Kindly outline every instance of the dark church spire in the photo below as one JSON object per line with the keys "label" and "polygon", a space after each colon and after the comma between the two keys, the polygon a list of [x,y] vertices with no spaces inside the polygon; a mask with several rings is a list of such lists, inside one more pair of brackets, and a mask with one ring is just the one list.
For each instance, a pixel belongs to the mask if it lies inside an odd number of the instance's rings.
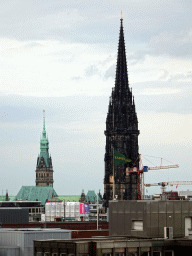
{"label": "dark church spire", "polygon": [[126,94],[129,92],[128,83],[127,66],[126,59],[126,55],[124,38],[123,23],[123,19],[121,18],[120,30],[119,39],[118,49],[117,60],[116,72],[115,87],[115,96],[116,96],[118,100],[122,102],[125,95]]}
{"label": "dark church spire", "polygon": [[[106,122],[106,129],[105,133],[106,137],[105,169],[104,186],[104,197],[107,207],[108,205],[108,200],[112,200],[112,194],[113,178],[115,179],[115,193],[118,197],[118,199],[125,200],[137,199],[137,178],[136,174],[126,174],[126,170],[135,167],[139,168],[138,157],[138,136],[139,134],[137,116],[134,99],[132,95],[132,91],[129,87],[129,82],[128,77],[126,55],[123,26],[123,20],[121,16],[120,23],[119,43],[118,45],[117,62],[116,69],[115,86],[112,90],[112,96],[111,94],[109,105]],[[113,176],[113,171],[112,158],[113,160],[112,148],[124,154],[128,158],[132,160],[131,163],[127,163],[123,165],[115,166],[115,175]]]}

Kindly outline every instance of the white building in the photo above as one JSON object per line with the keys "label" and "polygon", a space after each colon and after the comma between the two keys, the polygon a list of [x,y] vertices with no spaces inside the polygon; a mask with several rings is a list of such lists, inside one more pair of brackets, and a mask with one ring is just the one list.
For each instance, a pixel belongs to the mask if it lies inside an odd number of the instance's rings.
{"label": "white building", "polygon": [[45,204],[45,220],[46,222],[50,221],[54,221],[56,217],[60,218],[64,218],[66,220],[71,220],[80,221],[80,217],[82,216],[86,218],[88,216],[80,214],[80,203],[78,202],[49,202]]}

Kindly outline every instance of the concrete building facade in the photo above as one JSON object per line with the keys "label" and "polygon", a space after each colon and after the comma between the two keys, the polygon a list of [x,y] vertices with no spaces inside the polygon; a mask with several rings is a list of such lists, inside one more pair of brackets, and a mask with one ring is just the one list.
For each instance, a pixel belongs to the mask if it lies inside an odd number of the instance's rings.
{"label": "concrete building facade", "polygon": [[34,241],[34,256],[64,256],[68,255],[81,256],[173,256],[190,255],[191,248],[192,244],[192,240],[177,239],[173,240],[155,239],[132,239],[116,237],[117,238],[108,238],[103,238],[82,239],[62,240],[56,240],[38,241]]}
{"label": "concrete building facade", "polygon": [[144,238],[164,238],[164,227],[169,227],[173,228],[173,237],[176,238],[187,237],[192,226],[192,201],[186,201],[178,200],[170,201],[172,200],[164,201],[147,201],[140,200],[136,201],[110,201],[109,206],[109,236],[124,236]]}

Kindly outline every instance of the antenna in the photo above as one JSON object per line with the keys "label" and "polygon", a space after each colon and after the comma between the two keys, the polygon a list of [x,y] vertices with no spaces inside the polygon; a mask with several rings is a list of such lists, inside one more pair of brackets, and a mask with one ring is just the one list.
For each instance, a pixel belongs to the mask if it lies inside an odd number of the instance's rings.
{"label": "antenna", "polygon": [[43,131],[45,131],[45,110],[43,110]]}

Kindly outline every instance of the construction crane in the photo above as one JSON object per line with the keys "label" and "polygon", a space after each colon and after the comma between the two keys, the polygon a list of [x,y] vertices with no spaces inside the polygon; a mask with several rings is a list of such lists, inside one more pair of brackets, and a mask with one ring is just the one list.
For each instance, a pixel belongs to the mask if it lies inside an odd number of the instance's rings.
{"label": "construction crane", "polygon": [[161,186],[162,194],[165,193],[166,188],[168,185],[172,186],[177,185],[175,186],[182,185],[192,185],[192,181],[171,181],[169,182],[164,182],[149,184],[143,184],[147,187],[156,186]]}
{"label": "construction crane", "polygon": [[[141,156],[141,154],[138,155],[139,161],[139,169],[138,171],[136,167],[131,168],[133,169],[128,168],[126,169],[126,173],[137,173],[137,200],[143,200],[144,198],[144,172],[148,172],[148,170],[153,170],[166,169],[175,168],[179,168],[179,165],[177,164],[165,165],[167,166],[162,165],[163,162],[163,160],[161,157],[161,165],[153,167],[143,166]],[[158,186],[157,184],[156,186]],[[137,159],[136,160],[137,162]]]}
{"label": "construction crane", "polygon": [[163,162],[163,158],[161,158],[161,162],[160,166],[150,167],[148,167],[148,170],[153,170],[166,169],[175,168],[179,168],[179,165],[177,164],[165,165],[164,167]]}
{"label": "construction crane", "polygon": [[173,164],[175,165],[171,165],[161,166],[163,165],[154,167],[148,167],[148,170],[155,170],[164,169],[175,168],[179,168],[179,165],[177,164]]}

